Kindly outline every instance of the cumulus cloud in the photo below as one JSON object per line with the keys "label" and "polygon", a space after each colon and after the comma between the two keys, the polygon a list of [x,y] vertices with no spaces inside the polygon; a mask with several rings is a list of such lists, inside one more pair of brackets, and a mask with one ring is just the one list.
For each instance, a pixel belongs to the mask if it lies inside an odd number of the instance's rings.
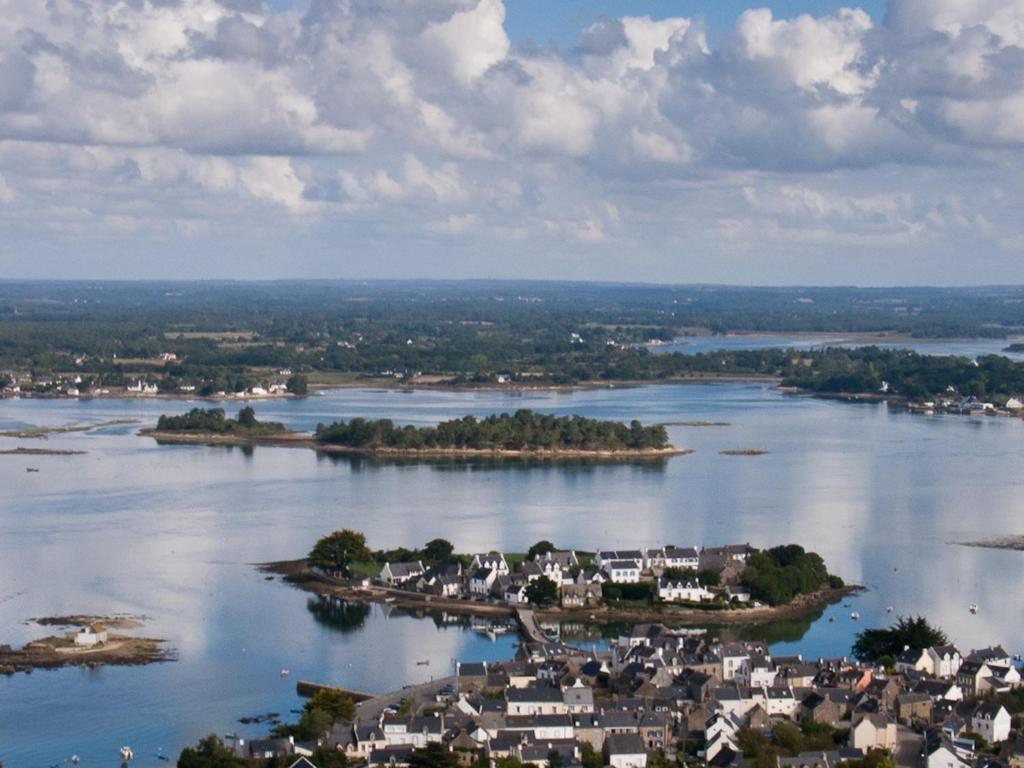
{"label": "cumulus cloud", "polygon": [[[322,232],[325,251],[336,226],[356,241],[380,243],[383,231],[415,238],[532,240],[536,254],[625,250],[648,263],[652,253],[713,252],[719,243],[781,242],[910,245],[926,252],[942,236],[974,237],[998,250],[1022,239],[1012,208],[1024,139],[1024,0],[891,0],[884,20],[852,7],[817,16],[778,17],[769,8],[751,7],[729,29],[710,36],[699,19],[634,16],[601,19],[580,29],[578,43],[567,50],[510,41],[503,0],[441,0],[431,3],[312,0],[300,10],[279,10],[258,0],[154,0],[30,3],[0,0],[0,215],[23,226],[80,232],[89,227],[203,237],[215,231],[265,234],[275,210],[282,238],[294,227]],[[998,198],[945,188],[960,184],[1002,189]]]}

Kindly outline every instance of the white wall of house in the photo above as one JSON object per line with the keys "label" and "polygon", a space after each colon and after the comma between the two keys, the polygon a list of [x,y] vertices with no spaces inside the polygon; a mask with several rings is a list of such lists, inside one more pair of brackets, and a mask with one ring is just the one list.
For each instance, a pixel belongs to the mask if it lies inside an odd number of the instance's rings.
{"label": "white wall of house", "polygon": [[990,743],[994,743],[1004,741],[1009,738],[1011,723],[1011,717],[1005,707],[1000,707],[997,713],[993,717],[977,714],[972,718],[972,731],[980,735]]}

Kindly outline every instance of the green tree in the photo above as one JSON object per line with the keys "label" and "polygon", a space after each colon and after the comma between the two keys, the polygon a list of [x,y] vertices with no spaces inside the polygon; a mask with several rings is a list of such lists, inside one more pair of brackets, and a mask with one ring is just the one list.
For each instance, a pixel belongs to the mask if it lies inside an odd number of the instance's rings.
{"label": "green tree", "polygon": [[460,768],[459,756],[440,743],[431,742],[424,747],[413,751],[409,757],[409,768]]}
{"label": "green tree", "polygon": [[564,768],[564,760],[560,752],[555,749],[551,749],[547,756],[547,768]]}
{"label": "green tree", "polygon": [[592,745],[588,742],[581,742],[581,763],[584,768],[602,768],[603,764],[602,756],[599,752],[595,751]]}
{"label": "green tree", "polygon": [[556,549],[555,545],[551,542],[547,540],[541,540],[530,547],[527,553],[528,559],[533,560],[539,555],[541,555],[555,551]]}
{"label": "green tree", "polygon": [[349,722],[354,720],[356,716],[356,706],[353,700],[339,691],[331,689],[320,689],[304,704],[304,709],[309,711],[316,710],[322,711],[330,717],[332,722]]}
{"label": "green tree", "polygon": [[199,741],[196,747],[186,747],[181,753],[177,762],[178,768],[243,768],[244,764],[240,759],[236,758],[231,750],[214,734],[210,734]]}
{"label": "green tree", "polygon": [[252,428],[258,423],[255,414],[255,410],[250,406],[245,406],[238,411],[237,421],[239,425],[244,428]]}
{"label": "green tree", "polygon": [[427,543],[422,550],[422,556],[425,561],[432,563],[445,563],[449,561],[454,552],[454,546],[448,541],[442,538],[436,538]]}
{"label": "green tree", "polygon": [[318,540],[308,555],[309,565],[333,571],[339,571],[346,575],[351,575],[351,565],[356,562],[364,562],[372,559],[372,554],[366,545],[366,539],[364,534],[348,529],[342,529]]}
{"label": "green tree", "polygon": [[948,641],[947,636],[939,629],[931,626],[924,617],[917,616],[913,618],[901,617],[889,628],[864,630],[857,635],[852,649],[853,655],[862,661],[877,662],[883,657],[895,657],[902,653],[905,648],[922,649],[937,645],[945,645]]}
{"label": "green tree", "polygon": [[308,393],[308,380],[304,375],[298,374],[293,374],[288,379],[286,383],[287,390],[294,395],[303,396]]}
{"label": "green tree", "polygon": [[546,576],[543,576],[530,582],[527,586],[525,592],[529,602],[539,606],[550,605],[558,600],[558,585]]}

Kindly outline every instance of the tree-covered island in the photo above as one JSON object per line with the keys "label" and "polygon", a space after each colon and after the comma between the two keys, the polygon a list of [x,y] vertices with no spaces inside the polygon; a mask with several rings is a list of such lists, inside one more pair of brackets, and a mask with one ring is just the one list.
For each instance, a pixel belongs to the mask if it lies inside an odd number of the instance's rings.
{"label": "tree-covered island", "polygon": [[634,419],[628,426],[620,422],[596,420],[580,416],[558,416],[521,409],[512,414],[504,413],[480,419],[470,416],[442,422],[435,427],[396,426],[390,419],[366,420],[361,418],[318,425],[315,434],[317,442],[354,448],[507,450],[522,451],[626,451],[663,450],[671,448],[665,428],[661,425],[645,426]]}
{"label": "tree-covered island", "polygon": [[659,457],[689,453],[670,445],[665,427],[661,424],[646,426],[635,420],[627,424],[577,416],[557,416],[525,410],[489,416],[482,419],[470,416],[449,420],[432,427],[397,425],[390,419],[368,420],[361,418],[318,425],[314,433],[289,431],[279,422],[259,422],[252,407],[244,407],[236,419],[226,418],[223,409],[195,409],[177,416],[161,415],[155,428],[141,431],[163,443],[234,445],[267,445],[310,448],[324,453],[353,453],[374,455],[420,457],[460,455],[593,457],[598,458],[636,458]]}
{"label": "tree-covered island", "polygon": [[176,415],[160,415],[155,431],[162,432],[185,432],[223,435],[228,434],[263,435],[271,435],[283,433],[285,429],[284,425],[278,422],[262,422],[256,419],[255,410],[249,406],[241,408],[236,418],[227,418],[223,408],[214,408],[208,409],[194,408],[184,414]]}

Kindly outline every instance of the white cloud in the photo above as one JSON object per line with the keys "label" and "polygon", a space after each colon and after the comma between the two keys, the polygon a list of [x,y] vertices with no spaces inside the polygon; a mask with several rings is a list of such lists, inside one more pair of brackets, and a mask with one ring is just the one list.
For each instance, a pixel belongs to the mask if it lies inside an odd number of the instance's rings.
{"label": "white cloud", "polygon": [[[698,19],[636,16],[602,20],[583,29],[574,50],[509,42],[502,0],[312,2],[300,12],[212,0],[0,2],[0,220],[25,232],[134,232],[136,239],[231,232],[237,241],[301,232],[328,251],[337,242],[385,244],[395,237],[427,248],[433,236],[445,237],[445,250],[481,237],[529,244],[541,271],[584,253],[623,251],[615,270],[633,254],[646,263],[676,266],[675,254],[713,255],[724,239],[735,252],[755,253],[761,240],[807,247],[854,247],[947,249],[964,243],[1008,257],[1022,230],[1012,202],[1024,191],[1018,176],[1024,137],[1024,0],[890,0],[888,16],[876,21],[857,8],[784,19],[761,7],[743,12],[734,28],[709,36]],[[943,195],[967,183],[973,191],[953,203]]]}
{"label": "white cloud", "polygon": [[510,42],[504,30],[505,9],[502,0],[478,0],[473,8],[453,13],[446,21],[430,24],[422,34],[423,43],[429,48],[436,47],[447,62],[455,78],[464,85],[469,85],[482,75],[491,67],[505,59],[510,49]]}

